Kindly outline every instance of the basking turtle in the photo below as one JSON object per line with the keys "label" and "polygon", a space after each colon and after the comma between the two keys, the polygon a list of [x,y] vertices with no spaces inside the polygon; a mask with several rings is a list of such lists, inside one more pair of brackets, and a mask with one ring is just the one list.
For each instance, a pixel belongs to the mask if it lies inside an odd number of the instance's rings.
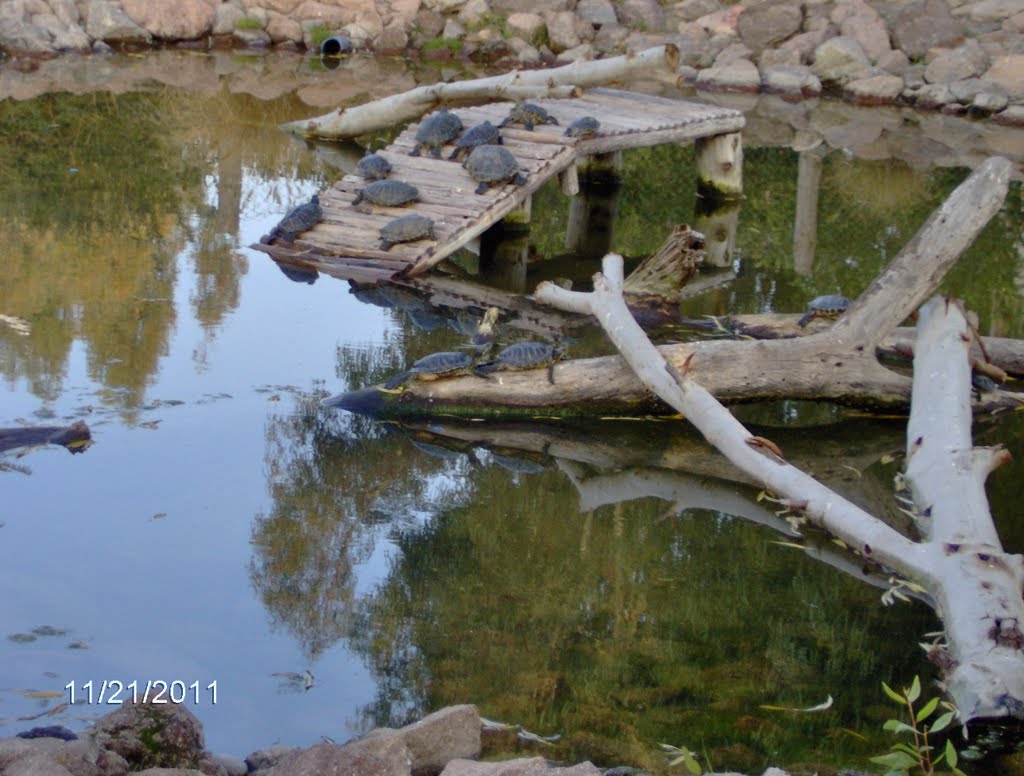
{"label": "basking turtle", "polygon": [[275,227],[260,241],[264,244],[270,244],[278,238],[287,243],[292,243],[299,234],[308,230],[321,220],[323,215],[318,196],[314,194],[309,202],[298,206],[287,213]]}
{"label": "basking turtle", "polygon": [[533,131],[535,124],[550,124],[558,126],[559,122],[542,107],[531,102],[514,105],[509,114],[497,127],[501,128],[509,124],[522,124],[528,131]]}
{"label": "basking turtle", "polygon": [[469,128],[462,132],[455,142],[455,150],[449,155],[448,160],[456,160],[476,147],[483,145],[503,145],[499,129],[488,121],[482,123]]}
{"label": "basking turtle", "polygon": [[416,213],[394,219],[386,224],[380,229],[381,249],[388,252],[395,243],[410,242],[426,238],[433,238],[434,220]]}
{"label": "basking turtle", "polygon": [[851,302],[847,297],[833,294],[816,297],[810,302],[804,315],[798,320],[797,325],[801,327],[805,326],[813,319],[818,317],[832,319],[836,318],[848,309]]}
{"label": "basking turtle", "polygon": [[394,375],[384,382],[384,388],[394,390],[411,379],[432,380],[464,374],[468,374],[474,359],[468,354],[456,351],[435,353],[424,357],[416,361],[408,371]]}
{"label": "basking turtle", "polygon": [[423,150],[429,150],[434,159],[440,159],[442,146],[454,140],[464,128],[458,116],[446,109],[442,109],[423,120],[416,132],[414,147],[409,156],[419,156]]}
{"label": "basking turtle", "polygon": [[475,148],[463,163],[463,167],[467,170],[472,178],[479,183],[476,193],[481,194],[487,191],[491,186],[502,183],[511,182],[520,185],[526,183],[527,178],[519,172],[519,164],[514,155],[509,151],[501,146],[493,145],[483,145]]}
{"label": "basking turtle", "polygon": [[579,138],[590,137],[596,134],[600,127],[600,122],[595,118],[591,116],[584,116],[573,121],[565,130],[564,136]]}
{"label": "basking turtle", "polygon": [[373,181],[380,180],[386,178],[393,168],[384,156],[374,153],[367,153],[358,163],[355,169],[355,173],[368,180]]}
{"label": "basking turtle", "polygon": [[418,199],[419,193],[416,187],[406,183],[389,179],[369,183],[364,189],[357,190],[353,203],[353,207],[364,201],[381,206],[402,206]]}
{"label": "basking turtle", "polygon": [[547,366],[549,382],[554,383],[553,372],[554,365],[564,354],[564,350],[542,342],[528,341],[513,344],[508,346],[498,353],[494,360],[489,362],[478,364],[473,370],[475,374],[485,377],[495,372],[502,371],[515,371],[542,367]]}

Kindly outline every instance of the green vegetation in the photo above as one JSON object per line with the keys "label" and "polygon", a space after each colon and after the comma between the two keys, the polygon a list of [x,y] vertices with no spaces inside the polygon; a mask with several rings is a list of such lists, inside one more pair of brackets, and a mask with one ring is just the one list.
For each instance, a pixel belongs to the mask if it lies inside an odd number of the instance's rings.
{"label": "green vegetation", "polygon": [[449,38],[436,38],[422,43],[421,49],[424,53],[443,51],[447,50],[452,57],[457,57],[461,50],[463,44],[461,40]]}
{"label": "green vegetation", "polygon": [[260,30],[264,28],[264,24],[258,18],[246,16],[239,19],[235,22],[236,29],[245,30]]}
{"label": "green vegetation", "polygon": [[324,41],[331,37],[334,33],[328,26],[322,23],[318,23],[310,28],[308,33],[313,47],[318,49]]}
{"label": "green vegetation", "polygon": [[904,707],[909,724],[896,719],[889,719],[884,724],[884,729],[897,735],[910,735],[912,743],[899,742],[893,745],[889,753],[871,758],[872,762],[887,767],[890,773],[908,774],[919,771],[922,776],[933,776],[937,769],[944,761],[956,776],[966,776],[957,766],[958,754],[951,741],[947,739],[942,753],[936,754],[934,735],[944,730],[955,720],[957,713],[955,709],[948,710],[935,719],[931,726],[924,723],[932,717],[939,705],[940,699],[937,695],[915,712],[915,704],[920,698],[921,686],[919,677],[915,676],[910,688],[903,688],[898,694],[883,681],[882,688],[890,699]]}

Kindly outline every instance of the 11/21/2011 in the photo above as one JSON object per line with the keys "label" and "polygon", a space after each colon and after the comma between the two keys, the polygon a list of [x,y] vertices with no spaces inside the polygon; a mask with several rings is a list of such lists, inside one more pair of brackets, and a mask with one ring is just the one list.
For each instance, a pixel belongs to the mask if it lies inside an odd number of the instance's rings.
{"label": "11/21/2011", "polygon": [[160,704],[172,703],[177,704],[192,702],[195,706],[205,702],[216,705],[218,701],[218,689],[216,679],[203,686],[198,681],[186,682],[182,680],[153,680],[124,682],[115,679],[98,682],[91,680],[79,684],[72,680],[63,688],[69,692],[68,700],[71,705],[78,703],[119,705],[127,701]]}

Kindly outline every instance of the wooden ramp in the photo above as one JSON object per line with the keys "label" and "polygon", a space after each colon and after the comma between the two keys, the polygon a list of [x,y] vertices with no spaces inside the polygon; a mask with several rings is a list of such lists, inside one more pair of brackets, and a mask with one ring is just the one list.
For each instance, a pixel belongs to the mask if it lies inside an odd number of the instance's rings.
{"label": "wooden ramp", "polygon": [[[409,156],[418,124],[411,125],[388,147],[378,152],[394,166],[390,178],[416,185],[421,198],[407,207],[351,206],[357,191],[365,187],[367,181],[350,173],[319,196],[325,219],[290,245],[252,245],[279,260],[329,267],[360,282],[387,278],[395,274],[416,275],[425,272],[506,216],[525,205],[534,191],[582,157],[634,148],[689,141],[739,131],[745,123],[741,111],[611,89],[593,89],[576,98],[534,100],[559,120],[560,126],[544,125],[529,131],[516,124],[501,129],[504,146],[515,155],[528,182],[523,185],[506,184],[476,195],[476,184],[458,161],[446,161],[454,146],[445,146],[440,159]],[[389,252],[380,249],[379,229],[392,219],[415,212],[434,219],[435,239],[394,245]],[[487,120],[498,125],[514,103],[504,102],[453,110],[467,128]],[[600,119],[600,134],[590,138],[577,139],[564,136],[565,127],[575,119],[589,115]]]}

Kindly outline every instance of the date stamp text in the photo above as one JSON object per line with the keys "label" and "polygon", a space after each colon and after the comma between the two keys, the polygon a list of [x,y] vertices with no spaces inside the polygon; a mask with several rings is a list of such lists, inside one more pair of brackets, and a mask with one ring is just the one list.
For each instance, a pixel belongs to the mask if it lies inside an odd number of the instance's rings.
{"label": "date stamp text", "polygon": [[197,706],[206,703],[213,705],[218,704],[218,684],[216,680],[203,685],[199,681],[167,680],[162,679],[125,682],[117,679],[112,680],[77,682],[72,680],[63,687],[68,693],[69,704],[108,705],[119,705],[125,702],[163,704],[181,704],[190,703]]}

